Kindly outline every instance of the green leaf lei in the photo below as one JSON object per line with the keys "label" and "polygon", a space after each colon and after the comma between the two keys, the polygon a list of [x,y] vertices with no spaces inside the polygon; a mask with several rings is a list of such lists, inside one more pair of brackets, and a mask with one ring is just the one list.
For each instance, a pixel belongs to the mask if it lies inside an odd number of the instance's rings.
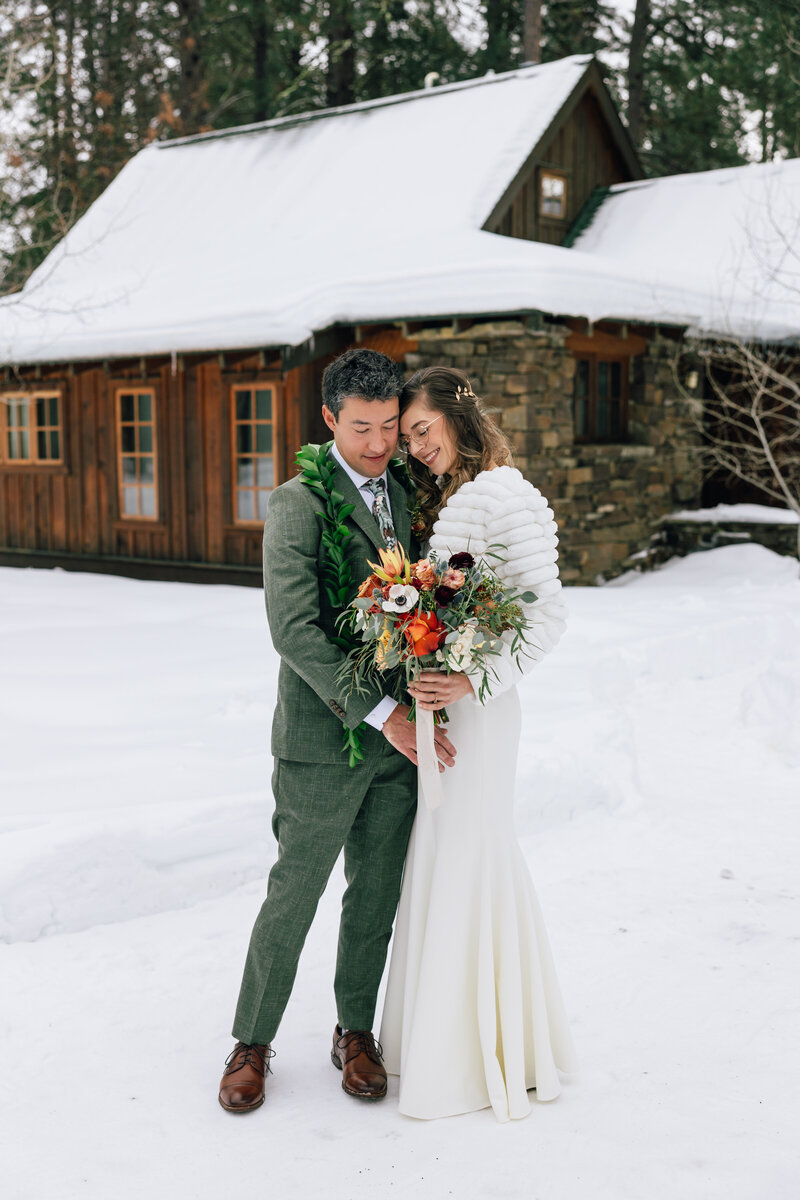
{"label": "green leaf lei", "polygon": [[[317,513],[323,526],[321,540],[324,548],[322,576],[328,600],[335,609],[343,610],[352,597],[352,572],[346,557],[346,545],[353,534],[344,522],[356,508],[333,485],[338,463],[328,455],[329,444],[305,444],[295,456],[304,484],[325,502],[325,509]],[[350,767],[355,767],[364,757],[361,736],[367,725],[363,722],[355,729],[345,728],[342,750],[347,752]],[[403,460],[392,460],[391,466],[408,493],[412,487]],[[332,636],[329,640],[347,653],[353,649],[356,639],[343,636]]]}

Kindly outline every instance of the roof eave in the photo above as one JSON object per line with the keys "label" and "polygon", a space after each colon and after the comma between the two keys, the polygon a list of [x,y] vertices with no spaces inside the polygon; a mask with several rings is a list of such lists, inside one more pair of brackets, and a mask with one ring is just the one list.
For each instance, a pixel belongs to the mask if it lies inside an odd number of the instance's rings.
{"label": "roof eave", "polygon": [[[575,318],[589,319],[578,313],[554,312],[537,308],[516,308],[478,312],[418,313],[379,318],[354,319],[349,321],[337,321],[332,325],[315,331],[302,341],[294,344],[279,343],[265,344],[263,342],[224,347],[217,345],[183,348],[176,346],[173,351],[147,349],[129,350],[123,353],[106,353],[64,357],[6,359],[1,365],[0,369],[15,370],[45,366],[65,368],[80,363],[101,365],[107,363],[146,359],[169,359],[173,356],[188,358],[216,355],[251,354],[261,352],[274,355],[280,354],[285,363],[321,337],[329,329],[336,328],[379,325],[432,325],[463,321],[501,321],[519,318],[526,319],[532,331],[540,330],[544,320],[556,323]],[[627,322],[685,330],[688,323],[647,318],[628,314],[615,315],[610,313],[595,321]]]}

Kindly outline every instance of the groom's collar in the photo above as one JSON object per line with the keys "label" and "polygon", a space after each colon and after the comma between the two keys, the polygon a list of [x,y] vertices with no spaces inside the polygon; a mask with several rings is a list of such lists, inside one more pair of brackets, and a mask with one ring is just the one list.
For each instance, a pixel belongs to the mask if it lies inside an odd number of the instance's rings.
{"label": "groom's collar", "polygon": [[[358,490],[363,489],[372,477],[365,476],[357,472],[345,461],[334,440],[330,444],[330,454],[337,462],[342,469],[348,476]],[[386,471],[382,475],[378,477],[387,485]]]}

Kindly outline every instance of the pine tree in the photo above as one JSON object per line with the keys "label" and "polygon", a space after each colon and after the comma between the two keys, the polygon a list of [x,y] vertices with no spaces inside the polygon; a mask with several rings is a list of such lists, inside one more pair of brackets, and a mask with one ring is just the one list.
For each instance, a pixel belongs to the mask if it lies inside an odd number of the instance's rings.
{"label": "pine tree", "polygon": [[755,157],[767,160],[779,153],[797,154],[800,149],[800,7],[795,0],[771,0],[768,5],[752,0],[729,4],[704,0],[653,0],[650,33],[643,55],[641,127],[641,153],[648,173],[658,175],[738,165]]}
{"label": "pine tree", "polygon": [[542,5],[542,35],[543,61],[552,61],[575,54],[597,54],[605,49],[616,48],[614,32],[615,5],[605,0],[552,0]]}

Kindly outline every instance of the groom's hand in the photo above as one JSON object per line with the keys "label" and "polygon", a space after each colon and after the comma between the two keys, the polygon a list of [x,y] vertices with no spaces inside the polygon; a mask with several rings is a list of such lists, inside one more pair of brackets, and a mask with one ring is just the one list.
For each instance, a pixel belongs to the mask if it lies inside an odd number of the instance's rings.
{"label": "groom's hand", "polygon": [[[418,765],[416,746],[416,725],[406,720],[410,709],[408,705],[398,704],[382,727],[382,732],[392,746],[409,759],[414,765]],[[444,772],[446,766],[454,766],[456,750],[441,726],[435,726],[434,738],[440,773]]]}

